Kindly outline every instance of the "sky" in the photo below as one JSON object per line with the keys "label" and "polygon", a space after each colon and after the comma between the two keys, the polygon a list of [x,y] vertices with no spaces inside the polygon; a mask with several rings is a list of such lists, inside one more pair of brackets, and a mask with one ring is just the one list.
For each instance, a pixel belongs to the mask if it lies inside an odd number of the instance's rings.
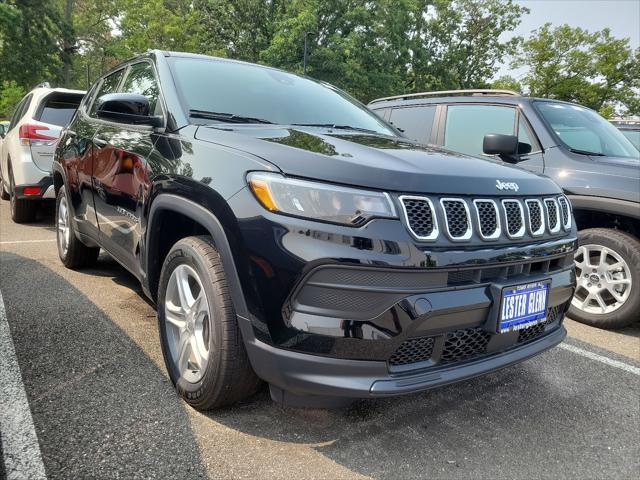
{"label": "sky", "polygon": [[[601,30],[606,27],[610,28],[612,35],[618,38],[626,37],[630,39],[630,44],[634,49],[640,47],[640,0],[515,0],[515,2],[530,9],[530,13],[522,17],[522,22],[512,35],[528,37],[531,31],[549,22],[555,25],[567,24],[573,27],[579,27],[592,31]],[[503,65],[495,78],[509,74],[516,77],[524,71],[510,71],[509,65]]]}

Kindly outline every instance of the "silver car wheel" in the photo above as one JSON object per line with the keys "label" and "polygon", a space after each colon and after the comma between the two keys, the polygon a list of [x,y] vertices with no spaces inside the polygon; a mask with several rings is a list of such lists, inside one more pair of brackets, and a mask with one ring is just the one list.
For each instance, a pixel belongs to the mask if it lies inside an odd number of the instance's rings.
{"label": "silver car wheel", "polygon": [[167,337],[171,360],[183,378],[189,382],[194,383],[202,379],[206,369],[209,353],[210,327],[210,313],[208,301],[199,276],[195,270],[186,264],[181,264],[173,270],[168,282],[164,308]]}
{"label": "silver car wheel", "polygon": [[621,307],[629,297],[632,285],[632,280],[630,267],[620,255],[611,249],[600,245],[590,244],[579,247],[574,257],[576,267],[577,287],[572,303],[574,307],[586,313],[593,314],[607,314],[613,312]]}
{"label": "silver car wheel", "polygon": [[68,249],[70,237],[69,214],[68,206],[66,196],[62,196],[59,203],[58,212],[57,230],[58,240],[61,256],[65,256]]}

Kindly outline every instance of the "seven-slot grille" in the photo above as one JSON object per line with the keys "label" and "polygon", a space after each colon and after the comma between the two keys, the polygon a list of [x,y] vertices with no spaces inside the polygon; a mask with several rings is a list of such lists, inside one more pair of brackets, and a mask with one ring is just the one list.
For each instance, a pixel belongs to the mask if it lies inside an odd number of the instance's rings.
{"label": "seven-slot grille", "polygon": [[534,237],[543,235],[547,229],[550,234],[557,234],[562,229],[571,230],[571,211],[569,202],[564,196],[540,199],[518,199],[512,198],[495,201],[491,199],[483,199],[441,198],[437,210],[429,197],[411,196],[401,196],[400,200],[405,214],[405,219],[412,234],[419,240],[434,240],[438,238],[438,216],[442,220],[447,236],[454,241],[471,239],[474,228],[483,240],[494,240],[499,238],[504,232],[509,239],[521,239],[527,230]]}

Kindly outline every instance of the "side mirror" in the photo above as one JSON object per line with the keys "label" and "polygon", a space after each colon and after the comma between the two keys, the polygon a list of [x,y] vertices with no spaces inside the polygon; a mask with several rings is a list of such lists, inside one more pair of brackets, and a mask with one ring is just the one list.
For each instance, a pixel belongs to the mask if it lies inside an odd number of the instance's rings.
{"label": "side mirror", "polygon": [[149,125],[154,127],[158,127],[162,126],[163,121],[162,117],[150,115],[150,108],[148,99],[142,95],[127,93],[113,93],[101,96],[97,100],[97,106],[96,113],[98,118],[110,120],[115,122],[138,125]]}
{"label": "side mirror", "polygon": [[513,135],[495,134],[486,134],[483,140],[483,153],[490,155],[498,155],[504,161],[511,163],[518,163],[518,154],[519,146],[518,137]]}

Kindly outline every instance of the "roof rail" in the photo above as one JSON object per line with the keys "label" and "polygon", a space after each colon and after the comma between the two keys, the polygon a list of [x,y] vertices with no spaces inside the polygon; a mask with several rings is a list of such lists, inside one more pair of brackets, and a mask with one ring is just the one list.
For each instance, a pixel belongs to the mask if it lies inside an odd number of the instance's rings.
{"label": "roof rail", "polygon": [[452,90],[404,94],[395,96],[385,97],[373,100],[369,103],[383,102],[382,101],[429,97],[440,97],[449,96],[468,95],[479,96],[483,95],[510,96],[522,96],[517,92],[509,90],[489,89],[465,89],[461,90]]}

